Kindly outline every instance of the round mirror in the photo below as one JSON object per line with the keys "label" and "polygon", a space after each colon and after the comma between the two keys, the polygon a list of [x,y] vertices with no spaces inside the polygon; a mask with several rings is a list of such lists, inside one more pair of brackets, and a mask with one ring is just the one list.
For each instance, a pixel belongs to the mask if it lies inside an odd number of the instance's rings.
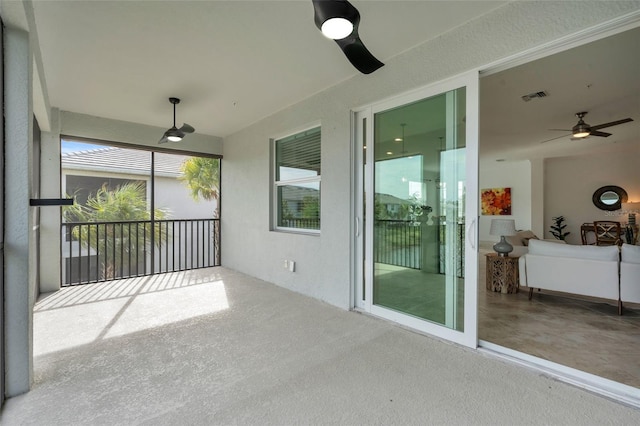
{"label": "round mirror", "polygon": [[613,205],[619,201],[620,197],[615,192],[611,191],[607,191],[600,196],[600,201],[605,204],[611,206],[609,205]]}
{"label": "round mirror", "polygon": [[627,201],[628,196],[626,192],[623,188],[616,186],[604,186],[595,191],[592,198],[594,205],[601,210],[611,211],[620,209],[622,203]]}

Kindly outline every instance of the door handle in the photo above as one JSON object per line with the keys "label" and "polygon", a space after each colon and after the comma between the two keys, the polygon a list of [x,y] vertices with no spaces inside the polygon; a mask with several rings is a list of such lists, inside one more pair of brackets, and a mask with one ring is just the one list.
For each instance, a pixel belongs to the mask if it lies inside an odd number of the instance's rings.
{"label": "door handle", "polygon": [[358,237],[360,236],[360,230],[359,221],[359,217],[356,217],[356,231],[355,236]]}
{"label": "door handle", "polygon": [[[467,237],[473,249],[476,249],[476,244],[475,237],[476,231],[475,233],[476,225],[476,219],[474,218],[469,226],[467,233]],[[472,228],[474,230],[473,234],[471,232]],[[474,237],[473,239],[471,238],[472,234]]]}

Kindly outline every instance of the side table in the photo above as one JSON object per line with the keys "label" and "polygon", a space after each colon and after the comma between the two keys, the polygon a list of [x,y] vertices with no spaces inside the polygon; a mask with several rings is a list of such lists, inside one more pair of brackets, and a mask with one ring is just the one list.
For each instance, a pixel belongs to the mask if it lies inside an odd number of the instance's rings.
{"label": "side table", "polygon": [[519,280],[518,263],[519,257],[513,256],[501,257],[496,253],[490,253],[486,255],[486,286],[487,290],[504,293],[517,293],[519,286]]}

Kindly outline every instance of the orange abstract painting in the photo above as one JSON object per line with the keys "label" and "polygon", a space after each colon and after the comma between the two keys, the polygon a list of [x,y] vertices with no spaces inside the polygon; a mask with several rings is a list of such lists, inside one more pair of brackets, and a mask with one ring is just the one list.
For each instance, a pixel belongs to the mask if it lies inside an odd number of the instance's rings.
{"label": "orange abstract painting", "polygon": [[481,190],[481,205],[482,215],[511,215],[511,188],[492,188],[490,189],[485,189]]}

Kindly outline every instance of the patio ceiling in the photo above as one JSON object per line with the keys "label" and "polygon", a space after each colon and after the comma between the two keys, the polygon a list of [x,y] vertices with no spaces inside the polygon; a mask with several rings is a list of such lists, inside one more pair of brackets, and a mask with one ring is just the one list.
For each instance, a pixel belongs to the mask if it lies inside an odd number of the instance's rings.
{"label": "patio ceiling", "polygon": [[[167,98],[173,96],[183,99],[177,110],[177,121],[192,124],[198,133],[224,137],[282,109],[358,74],[334,42],[323,37],[314,24],[311,0],[291,1],[33,1],[33,25],[37,32],[50,105],[63,110],[167,128],[172,119],[172,110]],[[360,35],[374,55],[385,62],[396,55],[507,3],[503,1],[427,2],[405,1],[354,1],[361,14]]]}
{"label": "patio ceiling", "polygon": [[[177,110],[177,123],[188,122],[201,134],[224,137],[349,78],[371,78],[356,72],[333,41],[325,39],[313,24],[313,8],[310,0],[276,1],[50,1],[2,2],[4,23],[28,28],[37,36],[41,66],[37,75],[46,84],[45,105],[35,104],[36,113],[51,108],[166,128],[172,122],[172,109],[167,98],[174,95],[183,99]],[[636,30],[484,77],[481,81],[481,119],[480,150],[483,161],[512,160],[628,149],[640,139],[640,60],[629,52],[637,51],[640,30]],[[360,34],[372,53],[384,62],[405,51],[510,2],[500,1],[352,1],[362,15]],[[542,144],[546,140],[563,134],[547,129],[570,128],[576,123],[575,112],[588,111],[586,123],[597,124],[631,116],[636,121],[608,129],[614,135],[608,138],[592,137],[583,141],[570,141],[568,137]],[[550,96],[524,103],[520,96],[544,89]]]}

